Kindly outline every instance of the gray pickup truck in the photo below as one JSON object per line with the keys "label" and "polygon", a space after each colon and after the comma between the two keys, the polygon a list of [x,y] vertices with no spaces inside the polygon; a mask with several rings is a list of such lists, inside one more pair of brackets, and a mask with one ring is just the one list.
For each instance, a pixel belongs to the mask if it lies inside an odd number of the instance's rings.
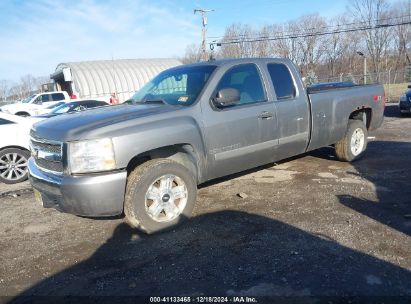
{"label": "gray pickup truck", "polygon": [[29,161],[30,180],[37,197],[45,207],[52,207],[64,212],[84,216],[101,217],[124,214],[129,224],[150,233],[171,227],[190,215],[196,201],[197,185],[213,179],[283,159],[325,146],[334,145],[338,160],[353,161],[362,155],[367,145],[367,131],[380,127],[383,121],[384,101],[384,88],[380,85],[321,86],[306,90],[296,67],[287,59],[232,59],[179,66],[162,72],[124,104],[105,108],[64,115],[35,124],[31,131],[31,145],[32,157]]}

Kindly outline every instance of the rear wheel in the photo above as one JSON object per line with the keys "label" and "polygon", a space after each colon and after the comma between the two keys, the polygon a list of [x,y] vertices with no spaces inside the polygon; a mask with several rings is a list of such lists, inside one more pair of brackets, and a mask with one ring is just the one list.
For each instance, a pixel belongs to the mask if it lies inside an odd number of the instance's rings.
{"label": "rear wheel", "polygon": [[363,122],[359,120],[349,120],[348,127],[345,136],[339,141],[335,145],[335,150],[337,158],[342,161],[347,161],[349,162],[354,161],[362,157],[367,145],[367,139],[368,135],[367,130]]}
{"label": "rear wheel", "polygon": [[138,228],[147,233],[152,233],[172,227],[191,216],[196,200],[197,187],[193,173],[180,164],[168,159],[158,159],[156,160],[151,160],[137,167],[128,177],[124,210],[127,222],[133,227]]}
{"label": "rear wheel", "polygon": [[28,175],[27,163],[30,156],[30,152],[22,149],[14,148],[8,148],[0,151],[0,181],[8,184],[12,184],[21,182],[27,179]]}

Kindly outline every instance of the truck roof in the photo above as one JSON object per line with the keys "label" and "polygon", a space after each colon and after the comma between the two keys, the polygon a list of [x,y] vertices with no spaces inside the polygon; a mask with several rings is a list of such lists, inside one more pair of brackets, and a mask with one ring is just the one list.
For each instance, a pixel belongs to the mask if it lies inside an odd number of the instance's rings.
{"label": "truck roof", "polygon": [[[290,63],[292,62],[288,59],[282,58],[231,58],[227,59],[211,60],[184,65],[184,67],[195,66],[205,65],[222,66],[227,64],[238,63],[264,63],[271,62],[274,60],[278,62],[286,63]],[[180,65],[176,68],[181,67]]]}

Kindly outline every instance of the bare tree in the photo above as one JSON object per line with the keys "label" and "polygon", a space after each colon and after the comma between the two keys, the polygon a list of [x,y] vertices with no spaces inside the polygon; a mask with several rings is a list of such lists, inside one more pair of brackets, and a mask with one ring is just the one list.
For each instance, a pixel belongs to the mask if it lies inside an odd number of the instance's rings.
{"label": "bare tree", "polygon": [[27,95],[25,96],[23,92],[22,87],[20,84],[13,84],[10,89],[9,91],[9,95],[12,100],[19,100],[24,98],[28,96]]}
{"label": "bare tree", "polygon": [[[411,64],[410,52],[411,44],[411,28],[409,24],[403,24],[394,28],[393,34],[394,45],[395,61],[394,68],[398,69]],[[404,7],[408,7],[409,3],[403,1],[394,4],[391,14],[400,23],[410,21],[411,16],[404,16]]]}
{"label": "bare tree", "polygon": [[[222,44],[221,48],[218,55],[224,58],[241,58],[242,50],[241,52],[240,45],[237,43],[232,43],[228,44]],[[225,31],[222,41],[223,43],[227,42],[231,42],[235,41],[239,39],[241,34],[238,28],[241,25],[235,24],[228,26]]]}
{"label": "bare tree", "polygon": [[359,56],[358,52],[363,50],[365,47],[363,36],[361,32],[350,32],[343,35],[343,47],[344,51],[341,57],[341,69],[339,73],[349,74],[347,73],[358,74],[362,74],[363,63],[363,59]]}
{"label": "bare tree", "polygon": [[[380,24],[381,20],[388,19],[389,15],[389,6],[386,0],[351,0],[349,10],[355,22],[358,22],[368,26],[374,27]],[[392,29],[387,27],[380,28],[361,31],[364,37],[367,50],[367,55],[371,60],[371,65],[373,72],[378,73],[382,70],[384,62],[382,59],[388,52],[391,37]]]}
{"label": "bare tree", "polygon": [[304,37],[297,38],[297,43],[300,48],[302,53],[301,68],[303,73],[307,73],[310,71],[315,71],[317,66],[320,62],[324,53],[325,47],[325,43],[323,37],[315,35],[326,27],[326,20],[318,14],[313,14],[311,15],[306,15],[298,19],[297,23],[299,28],[301,32],[305,33]]}
{"label": "bare tree", "polygon": [[[362,78],[364,59],[357,53],[361,52],[365,54],[368,65],[368,73],[377,73],[373,80],[380,80],[381,72],[401,70],[410,64],[411,28],[408,24],[394,26],[384,26],[385,24],[394,23],[409,22],[411,18],[403,11],[410,5],[403,0],[390,5],[388,0],[351,0],[345,14],[329,21],[318,14],[307,15],[283,24],[271,24],[256,30],[250,25],[242,24],[233,24],[226,28],[221,47],[218,51],[219,57],[231,57],[235,58],[248,57],[267,57],[267,56],[288,58],[296,64],[304,75],[321,75],[321,80],[334,80],[347,78],[342,76],[351,75],[351,79],[355,79],[355,75],[359,76],[357,81]],[[361,29],[363,26],[370,29]]]}
{"label": "bare tree", "polygon": [[[300,71],[307,76],[308,71],[312,70],[311,74],[315,74],[317,66],[321,63],[321,60],[325,51],[325,42],[323,38],[315,35],[318,30],[326,26],[326,20],[317,14],[312,15],[306,15],[296,20],[290,21],[284,24],[274,24],[269,27],[269,32],[272,39],[269,44],[270,54],[273,56],[288,58],[300,67]],[[302,33],[306,34],[305,37],[300,37]]]}
{"label": "bare tree", "polygon": [[194,63],[200,61],[202,56],[201,52],[201,48],[199,45],[195,44],[191,44],[186,47],[186,51],[184,57],[180,60],[185,64]]}
{"label": "bare tree", "polygon": [[[21,77],[19,82],[12,84],[9,81],[8,84],[7,96],[12,100],[20,100],[25,98],[31,94],[35,93],[39,91],[42,84],[49,82],[49,78],[44,76],[35,77],[30,74],[24,75],[26,76]],[[0,89],[0,95],[1,93],[1,87]],[[1,94],[0,97],[1,100]]]}
{"label": "bare tree", "polygon": [[276,39],[271,42],[271,51],[270,53],[274,56],[276,56],[289,59],[298,65],[302,64],[302,54],[301,50],[298,46],[296,38],[289,39],[285,37],[288,35],[296,35],[299,30],[297,22],[291,21],[286,24],[280,25],[272,25],[270,28],[270,32],[272,36]]}
{"label": "bare tree", "polygon": [[256,56],[259,57],[269,57],[271,54],[270,42],[268,39],[270,36],[270,28],[269,26],[265,26],[260,30],[258,35],[261,39],[262,40],[257,43]]}
{"label": "bare tree", "polygon": [[20,88],[22,97],[25,97],[29,95],[34,91],[37,90],[38,82],[35,77],[30,74],[28,74],[20,78]]}
{"label": "bare tree", "polygon": [[0,101],[7,101],[7,98],[9,95],[10,84],[9,81],[5,80],[1,80],[0,83]]}
{"label": "bare tree", "polygon": [[223,42],[219,53],[220,57],[227,58],[234,58],[257,57],[265,54],[267,49],[266,46],[261,45],[266,45],[266,41],[258,41],[250,42],[250,40],[254,40],[256,37],[260,37],[261,33],[264,32],[264,29],[260,32],[253,29],[250,25],[242,24],[234,24],[227,27],[222,42]]}
{"label": "bare tree", "polygon": [[[325,62],[327,66],[327,75],[332,78],[342,73],[342,57],[345,51],[346,51],[347,43],[346,35],[341,33],[334,33],[324,38],[324,56]],[[332,20],[329,24],[336,31],[342,28],[342,25],[346,23],[346,19],[343,15]]]}

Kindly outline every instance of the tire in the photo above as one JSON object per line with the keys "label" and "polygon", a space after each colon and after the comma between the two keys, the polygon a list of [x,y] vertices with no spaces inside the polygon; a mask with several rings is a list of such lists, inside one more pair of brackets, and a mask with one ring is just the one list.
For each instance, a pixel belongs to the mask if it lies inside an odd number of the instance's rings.
{"label": "tire", "polygon": [[345,136],[339,141],[335,145],[335,150],[337,158],[341,161],[350,162],[358,160],[362,157],[367,146],[368,140],[367,138],[368,136],[367,130],[364,124],[361,120],[349,120],[347,130]]}
{"label": "tire", "polygon": [[145,162],[132,171],[128,177],[125,198],[124,211],[128,224],[134,228],[137,228],[149,234],[157,232],[171,228],[190,217],[196,201],[197,189],[195,178],[192,172],[182,165],[171,160],[167,159],[157,159]]}
{"label": "tire", "polygon": [[0,181],[7,184],[13,184],[21,182],[27,180],[28,176],[27,162],[30,157],[30,152],[26,150],[15,148],[7,148],[0,151]]}

